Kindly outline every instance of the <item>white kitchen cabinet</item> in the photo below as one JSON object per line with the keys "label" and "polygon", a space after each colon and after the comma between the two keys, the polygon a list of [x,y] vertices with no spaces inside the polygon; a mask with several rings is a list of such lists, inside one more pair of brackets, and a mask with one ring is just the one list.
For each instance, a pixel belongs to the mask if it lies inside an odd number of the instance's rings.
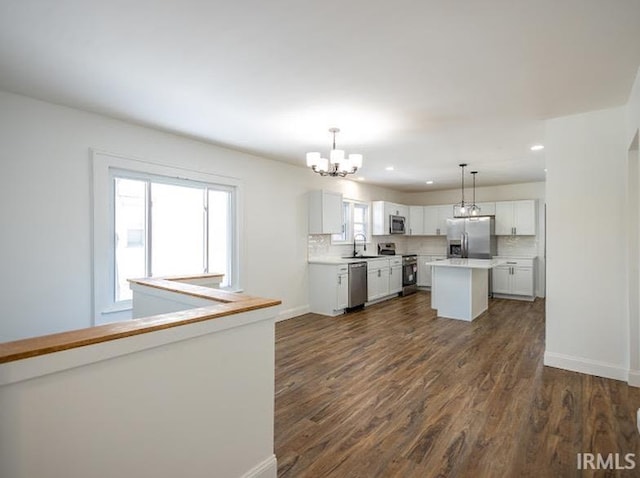
{"label": "white kitchen cabinet", "polygon": [[480,215],[495,215],[496,203],[494,202],[479,202],[475,204],[480,208]]}
{"label": "white kitchen cabinet", "polygon": [[426,255],[418,255],[417,258],[417,283],[416,281],[418,287],[429,287],[431,283],[431,267],[425,264],[430,261],[430,256]]}
{"label": "white kitchen cabinet", "polygon": [[330,316],[335,316],[343,313],[348,304],[348,292],[349,288],[348,275],[348,264],[342,264],[338,265],[332,264],[309,264],[309,298],[310,312]]}
{"label": "white kitchen cabinet", "polygon": [[425,206],[409,206],[409,228],[408,235],[414,236],[423,235],[425,234],[424,225],[424,212]]}
{"label": "white kitchen cabinet", "polygon": [[419,255],[418,258],[417,285],[419,287],[431,287],[431,273],[432,267],[425,264],[428,262],[438,260],[442,260],[446,259],[446,255]]}
{"label": "white kitchen cabinet", "polygon": [[337,296],[336,301],[336,306],[335,310],[342,310],[348,308],[349,294],[349,290],[348,271],[344,272],[339,271],[337,277],[337,285],[336,292]]}
{"label": "white kitchen cabinet", "polygon": [[343,213],[343,198],[342,194],[322,190],[320,191],[313,191],[309,192],[309,215],[308,219],[309,225],[309,234],[338,234],[342,232],[344,222]]}
{"label": "white kitchen cabinet", "polygon": [[390,259],[389,272],[389,294],[396,294],[402,291],[403,274],[402,265],[402,257]]}
{"label": "white kitchen cabinet", "polygon": [[[392,215],[401,216],[405,218],[407,224],[409,221],[409,207],[404,205],[383,201],[372,201],[372,235],[390,235],[389,218]],[[408,230],[404,234],[408,235]]]}
{"label": "white kitchen cabinet", "polygon": [[453,217],[453,205],[441,205],[439,206],[425,206],[423,210],[423,231],[424,235],[446,235],[447,225],[446,220]]}
{"label": "white kitchen cabinet", "polygon": [[495,203],[495,231],[496,235],[536,235],[536,205],[535,200],[519,200],[517,201],[503,201]]}
{"label": "white kitchen cabinet", "polygon": [[525,298],[531,300],[535,297],[535,259],[507,258],[502,258],[507,262],[497,267],[492,270],[492,294],[513,296],[517,298]]}
{"label": "white kitchen cabinet", "polygon": [[453,205],[442,205],[437,207],[437,222],[436,235],[442,235],[446,236],[447,232],[447,219],[453,219]]}
{"label": "white kitchen cabinet", "polygon": [[367,261],[367,265],[368,269],[367,274],[367,303],[389,295],[389,282],[390,274],[389,259],[383,259],[381,260],[373,260]]}

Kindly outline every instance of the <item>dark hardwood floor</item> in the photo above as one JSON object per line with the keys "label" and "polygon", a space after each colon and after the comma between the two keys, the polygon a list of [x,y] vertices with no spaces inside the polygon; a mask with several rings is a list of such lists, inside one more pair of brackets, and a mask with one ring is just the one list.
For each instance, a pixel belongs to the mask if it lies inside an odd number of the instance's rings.
{"label": "dark hardwood floor", "polygon": [[[430,306],[430,293],[420,293],[379,304],[362,311],[332,318],[310,314],[276,324],[276,371],[275,444],[279,477],[517,477],[640,476],[640,440],[635,423],[636,410],[640,407],[640,389],[629,387],[623,382],[593,377],[543,366],[544,338],[544,301],[526,302],[494,299],[487,312],[471,323],[437,318]],[[622,466],[625,453],[635,453],[636,471],[577,471],[577,453],[620,453]]]}

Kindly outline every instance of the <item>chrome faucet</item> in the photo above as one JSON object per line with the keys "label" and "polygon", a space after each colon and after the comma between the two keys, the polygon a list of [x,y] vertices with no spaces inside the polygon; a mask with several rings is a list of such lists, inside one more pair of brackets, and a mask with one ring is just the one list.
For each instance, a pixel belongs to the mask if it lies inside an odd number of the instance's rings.
{"label": "chrome faucet", "polygon": [[360,233],[356,233],[358,234],[354,234],[353,243],[353,257],[357,257],[356,240],[357,236],[361,236],[363,239],[363,251],[367,252],[366,251],[366,243],[367,239],[365,235]]}

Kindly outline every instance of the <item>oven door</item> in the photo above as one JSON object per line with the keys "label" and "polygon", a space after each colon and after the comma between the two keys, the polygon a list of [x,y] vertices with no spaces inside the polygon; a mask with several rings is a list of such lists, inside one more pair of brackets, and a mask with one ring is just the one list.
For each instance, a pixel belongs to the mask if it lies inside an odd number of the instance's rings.
{"label": "oven door", "polygon": [[414,264],[407,264],[403,265],[403,286],[412,285],[416,284],[417,280],[417,264],[413,263]]}

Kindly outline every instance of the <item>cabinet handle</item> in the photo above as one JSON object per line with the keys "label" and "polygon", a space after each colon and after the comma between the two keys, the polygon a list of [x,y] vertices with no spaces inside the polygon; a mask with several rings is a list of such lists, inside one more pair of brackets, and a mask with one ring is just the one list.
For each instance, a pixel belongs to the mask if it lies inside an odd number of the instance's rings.
{"label": "cabinet handle", "polygon": [[341,276],[338,276],[338,284],[341,285]]}
{"label": "cabinet handle", "polygon": [[440,230],[438,227],[436,230],[436,235],[440,235]]}
{"label": "cabinet handle", "polygon": [[409,231],[409,235],[412,235],[412,228],[410,228]]}
{"label": "cabinet handle", "polygon": [[515,227],[513,228],[514,232],[514,235],[518,234],[517,233],[517,227]]}
{"label": "cabinet handle", "polygon": [[379,268],[378,273],[378,277],[381,277],[381,271]]}

